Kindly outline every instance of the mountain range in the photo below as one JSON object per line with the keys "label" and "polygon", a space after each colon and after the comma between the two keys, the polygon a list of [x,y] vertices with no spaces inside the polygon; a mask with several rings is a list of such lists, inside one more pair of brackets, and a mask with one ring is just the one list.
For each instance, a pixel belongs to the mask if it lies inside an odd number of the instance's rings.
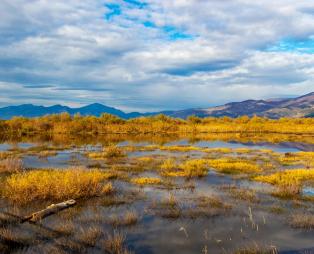
{"label": "mountain range", "polygon": [[201,117],[220,117],[224,116],[235,117],[246,115],[251,116],[257,115],[275,119],[282,117],[294,117],[298,118],[303,117],[314,117],[314,92],[295,98],[260,100],[248,100],[240,102],[232,102],[219,106],[204,108],[198,108],[172,111],[168,111],[145,113],[131,112],[133,113],[127,113],[115,108],[96,103],[78,108],[73,108],[60,105],[56,105],[47,107],[43,106],[38,106],[30,104],[25,104],[17,106],[11,106],[0,108],[0,119],[9,119],[15,116],[32,117],[36,117],[51,114],[66,112],[73,115],[78,113],[82,115],[90,115],[99,116],[103,113],[108,113],[126,119],[142,116],[156,115],[161,113],[172,117],[185,118],[191,115],[195,115]]}

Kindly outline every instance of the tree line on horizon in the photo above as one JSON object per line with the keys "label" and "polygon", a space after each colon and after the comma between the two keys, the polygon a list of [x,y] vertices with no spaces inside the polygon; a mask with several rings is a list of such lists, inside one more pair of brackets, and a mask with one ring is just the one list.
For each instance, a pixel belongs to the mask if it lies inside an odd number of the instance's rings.
{"label": "tree line on horizon", "polygon": [[162,114],[151,116],[134,118],[126,120],[110,114],[104,113],[100,117],[92,116],[82,116],[78,114],[72,116],[67,113],[56,114],[33,118],[15,117],[9,120],[0,120],[0,132],[18,135],[23,135],[40,133],[59,134],[69,133],[70,134],[110,134],[114,133],[119,134],[132,134],[177,133],[263,133],[308,134],[314,134],[314,118],[289,118],[271,119],[263,117],[253,116],[254,117],[242,116],[237,118],[223,117],[218,118],[212,117],[201,118],[193,115],[185,119],[173,118]]}

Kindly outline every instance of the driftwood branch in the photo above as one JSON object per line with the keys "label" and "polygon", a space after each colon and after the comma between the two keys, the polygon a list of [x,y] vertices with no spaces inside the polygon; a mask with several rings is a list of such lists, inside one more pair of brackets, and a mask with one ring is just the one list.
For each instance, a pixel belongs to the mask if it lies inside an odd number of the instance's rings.
{"label": "driftwood branch", "polygon": [[28,216],[24,217],[21,221],[21,223],[28,222],[36,222],[42,219],[58,212],[62,210],[66,209],[75,205],[77,201],[73,200],[69,200],[61,203],[55,204],[53,204],[42,210],[34,213]]}

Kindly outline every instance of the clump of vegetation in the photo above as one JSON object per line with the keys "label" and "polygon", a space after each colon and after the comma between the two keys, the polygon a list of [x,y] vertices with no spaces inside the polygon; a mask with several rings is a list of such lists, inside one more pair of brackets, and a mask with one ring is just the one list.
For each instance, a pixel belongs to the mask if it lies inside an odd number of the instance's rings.
{"label": "clump of vegetation", "polygon": [[276,205],[272,206],[268,209],[273,213],[278,214],[281,214],[285,212],[285,210],[282,206]]}
{"label": "clump of vegetation", "polygon": [[122,254],[131,254],[131,252],[124,246],[125,244],[125,235],[120,232],[116,231],[114,231],[113,234],[107,234],[105,238],[102,243],[102,245],[105,251],[109,253]]}
{"label": "clump of vegetation", "polygon": [[272,194],[275,198],[276,197],[283,199],[290,199],[295,198],[299,196],[301,192],[301,186],[297,184],[287,184],[283,185],[279,185],[276,190],[272,192]]}
{"label": "clump of vegetation", "polygon": [[208,173],[207,161],[203,159],[196,159],[188,160],[184,162],[181,164],[177,165],[174,160],[170,159],[168,159],[161,165],[162,175],[166,176],[175,177],[199,177],[206,176]]}
{"label": "clump of vegetation", "polygon": [[162,171],[167,172],[172,171],[177,169],[178,167],[174,159],[170,158],[166,160],[161,164],[161,166],[160,167]]}
{"label": "clump of vegetation", "polygon": [[298,197],[301,194],[303,182],[308,181],[314,181],[314,169],[294,169],[292,170],[287,170],[268,175],[264,175],[255,177],[254,180],[269,183],[277,186],[277,190],[272,193],[274,196],[285,199],[289,199]]}
{"label": "clump of vegetation", "polygon": [[223,202],[219,197],[211,196],[201,196],[194,199],[187,201],[192,201],[192,204],[190,204],[190,207],[182,212],[184,217],[191,218],[207,217],[211,217],[223,215],[227,213],[232,207],[232,206]]}
{"label": "clump of vegetation", "polygon": [[109,220],[109,223],[116,227],[119,226],[129,226],[134,225],[138,222],[139,218],[137,213],[134,211],[129,211],[127,212],[121,216],[116,215],[112,216]]}
{"label": "clump of vegetation", "polygon": [[179,218],[182,214],[182,211],[178,201],[174,195],[172,194],[171,194],[167,197],[165,197],[160,200],[156,201],[153,202],[146,211],[147,211],[157,216],[170,219],[175,219]]}
{"label": "clump of vegetation", "polygon": [[268,175],[264,175],[255,177],[254,180],[269,183],[275,185],[283,186],[296,185],[301,185],[303,181],[307,181],[314,180],[314,170],[312,169],[294,169],[292,170],[288,170]]}
{"label": "clump of vegetation", "polygon": [[84,198],[112,193],[113,189],[112,184],[105,181],[113,175],[96,170],[68,169],[66,170],[36,170],[27,172],[20,174],[13,174],[5,180],[2,191],[2,195],[6,198],[17,203],[24,204],[37,200],[62,200],[70,198]]}
{"label": "clump of vegetation", "polygon": [[131,182],[138,185],[157,185],[162,184],[162,180],[160,178],[150,177],[137,177],[139,178],[135,178],[131,179]]}
{"label": "clump of vegetation", "polygon": [[308,167],[310,167],[314,166],[314,152],[299,152],[295,153],[286,153],[282,156],[278,156],[278,160],[281,165],[287,166],[294,165],[298,165],[302,164]]}
{"label": "clump of vegetation", "polygon": [[189,160],[180,165],[180,167],[183,171],[184,172],[184,176],[189,177],[201,177],[207,175],[208,172],[207,161],[202,159],[195,159],[193,160]]}
{"label": "clump of vegetation", "polygon": [[257,203],[259,202],[259,198],[257,196],[255,191],[251,189],[249,189],[241,188],[235,185],[224,185],[220,188],[223,190],[227,191],[233,198],[241,200],[250,202]]}
{"label": "clump of vegetation", "polygon": [[208,165],[215,169],[216,170],[222,173],[230,174],[247,173],[258,173],[262,171],[262,169],[256,164],[250,161],[241,159],[229,158],[223,158],[219,159],[216,159],[208,160]]}
{"label": "clump of vegetation", "polygon": [[126,155],[122,148],[114,145],[111,145],[107,147],[104,150],[104,157],[106,158],[110,158],[125,157]]}
{"label": "clump of vegetation", "polygon": [[103,234],[100,227],[92,226],[85,229],[81,228],[79,234],[78,240],[84,244],[84,245],[91,246],[91,247],[95,246],[97,242]]}
{"label": "clump of vegetation", "polygon": [[290,225],[295,228],[297,228],[309,230],[313,230],[314,228],[314,215],[312,214],[297,213],[292,215],[289,221],[290,221]]}

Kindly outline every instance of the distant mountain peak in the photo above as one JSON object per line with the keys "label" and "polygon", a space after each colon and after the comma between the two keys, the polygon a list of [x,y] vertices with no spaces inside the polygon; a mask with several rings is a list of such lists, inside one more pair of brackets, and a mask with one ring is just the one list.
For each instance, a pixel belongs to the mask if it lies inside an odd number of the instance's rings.
{"label": "distant mountain peak", "polygon": [[0,108],[0,119],[9,119],[15,116],[32,117],[37,117],[52,114],[56,114],[66,112],[73,115],[78,113],[82,115],[92,115],[99,116],[103,113],[107,113],[116,115],[122,118],[129,118],[138,115],[140,113],[131,113],[129,114],[115,108],[106,106],[102,104],[98,103],[94,103],[82,107],[76,108],[72,108],[67,106],[59,105],[59,104],[47,107],[43,106],[39,106],[31,104],[24,104],[16,106],[11,106]]}
{"label": "distant mountain peak", "polygon": [[195,115],[201,117],[223,117],[221,116],[237,117],[245,115],[250,116],[258,115],[271,118],[290,117],[314,117],[314,92],[295,98],[272,99],[268,100],[253,100],[251,99],[240,102],[231,102],[220,106],[205,108],[198,108],[182,110],[147,113],[142,114],[137,112],[127,113],[113,107],[109,107],[99,103],[94,103],[81,107],[73,108],[57,104],[49,107],[42,106],[38,106],[31,104],[26,104],[15,106],[11,106],[0,108],[0,119],[9,119],[14,116],[35,117],[51,114],[56,114],[66,112],[73,115],[78,113],[82,115],[90,115],[99,116],[104,113],[112,114],[125,119],[141,116],[148,116],[162,113],[172,117],[185,118],[191,115]]}

